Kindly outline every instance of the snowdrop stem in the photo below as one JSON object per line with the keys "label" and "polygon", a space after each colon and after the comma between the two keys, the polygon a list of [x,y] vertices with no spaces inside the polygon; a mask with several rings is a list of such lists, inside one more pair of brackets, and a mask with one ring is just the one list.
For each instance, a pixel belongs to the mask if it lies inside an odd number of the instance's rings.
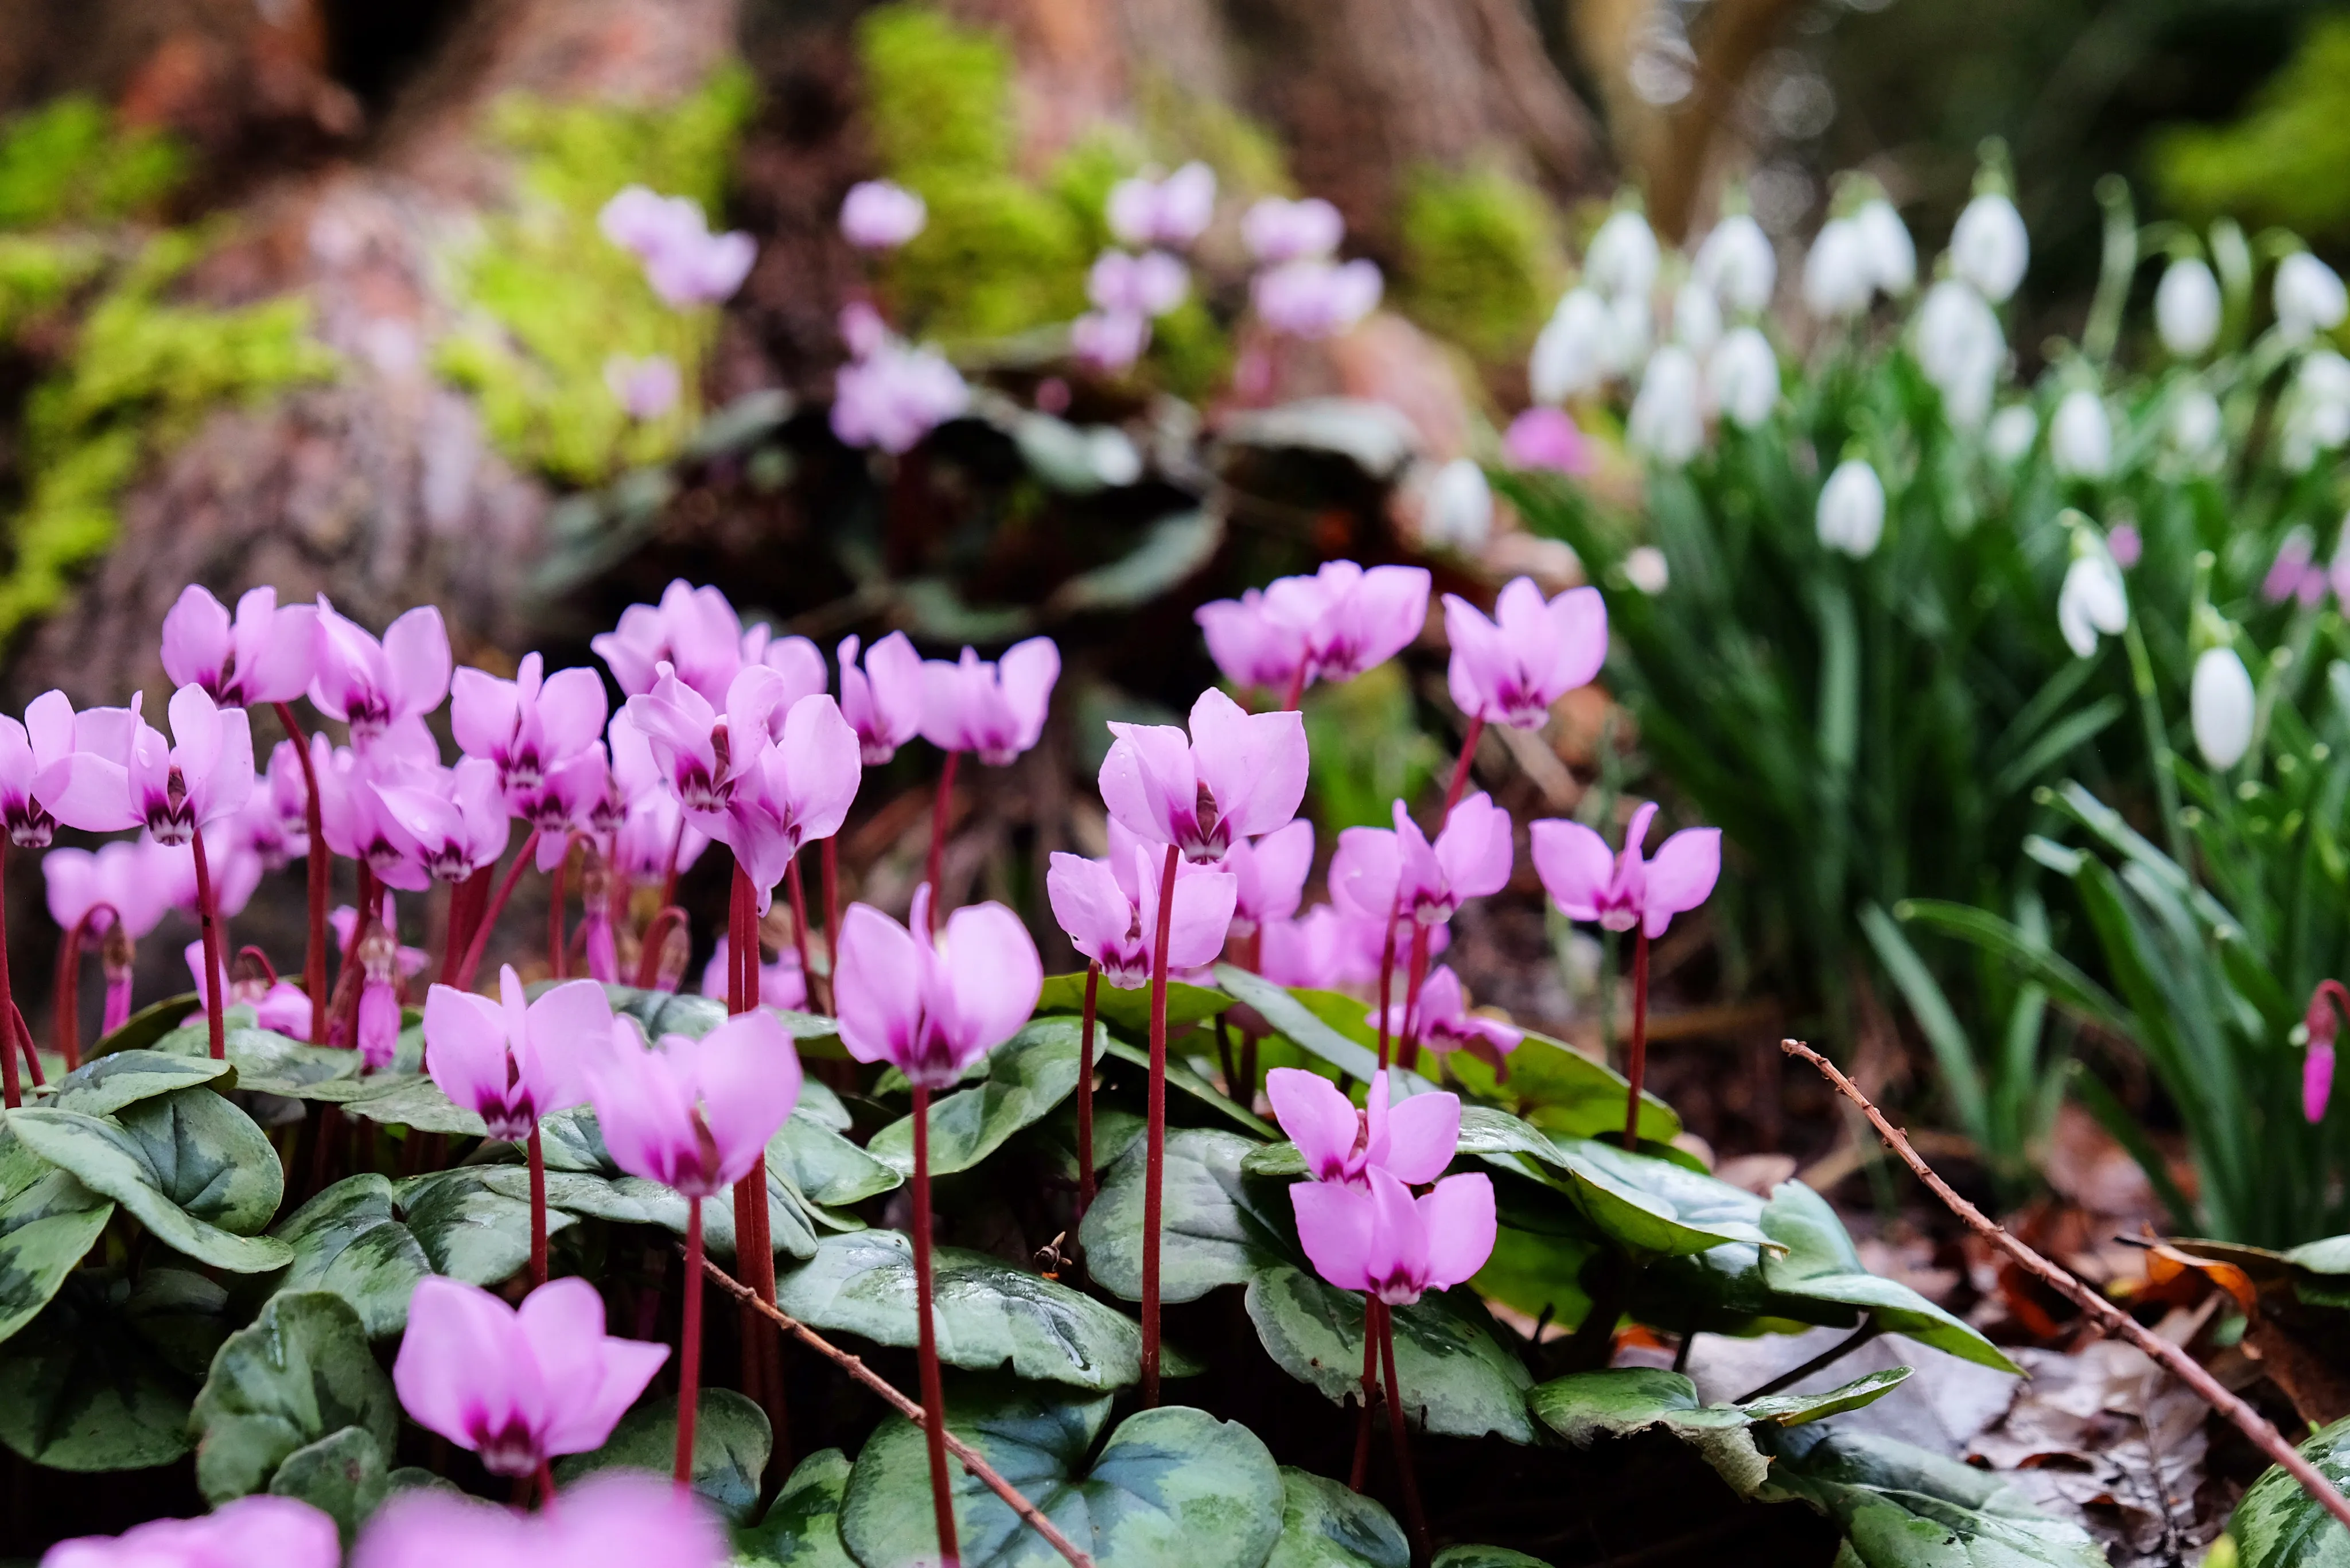
{"label": "snowdrop stem", "polygon": [[321,796],[307,738],[295,716],[290,702],[276,702],[275,711],[292,744],[302,770],[307,794],[305,813],[309,848],[306,856],[308,925],[303,981],[311,1003],[310,1043],[320,1044],[326,1039],[328,1009],[327,957],[328,888],[332,857],[323,836]]}
{"label": "snowdrop stem", "polygon": [[1461,797],[1469,780],[1475,753],[1481,742],[1485,722],[1482,717],[1473,715],[1470,718],[1458,760],[1445,797],[1443,816],[1447,817]]}
{"label": "snowdrop stem", "polygon": [[2131,617],[2125,628],[2122,638],[2129,660],[2156,787],[2158,805],[2164,825],[2166,843],[2175,862],[2192,880],[2195,872],[2180,816],[2180,804],[2171,750],[2157,690],[2155,673],[2136,616]]}
{"label": "snowdrop stem", "polygon": [[689,1197],[679,1368],[679,1401],[673,1481],[681,1488],[689,1482],[691,1473],[702,1349],[704,1242],[702,1198]]}
{"label": "snowdrop stem", "polygon": [[1097,961],[1088,961],[1083,1002],[1081,1030],[1080,1069],[1076,1088],[1077,1195],[1076,1220],[1081,1222],[1094,1197],[1094,1128],[1092,1079],[1094,1069],[1094,1041],[1099,969]]}
{"label": "snowdrop stem", "polygon": [[224,1060],[224,980],[215,896],[209,869],[203,832],[200,826],[192,830],[192,841],[205,972],[206,1011],[210,1054],[213,1060]]}
{"label": "snowdrop stem", "polygon": [[926,879],[931,888],[929,911],[930,934],[934,934],[942,917],[943,892],[941,884],[944,844],[951,827],[951,794],[959,752],[948,751],[945,755],[938,784],[933,813],[932,830],[926,863]]}
{"label": "snowdrop stem", "polygon": [[1166,849],[1160,877],[1151,975],[1145,1197],[1141,1291],[1141,1364],[1142,1404],[1147,1409],[1159,1404],[1160,1346],[1160,1234],[1163,1203],[1167,1046],[1167,995],[1170,933],[1180,850],[1171,844]]}
{"label": "snowdrop stem", "polygon": [[[786,882],[794,919],[795,944],[810,1011],[816,1011],[816,974],[812,964],[807,908],[798,858],[795,854],[787,868]],[[833,1011],[829,1002],[831,987],[827,976],[826,1013]],[[751,1000],[755,1002],[758,998],[754,969]]]}
{"label": "snowdrop stem", "polygon": [[[0,1096],[7,1109],[18,1108],[22,1095],[15,1041],[0,1042]],[[0,898],[0,1006],[14,1009],[7,971],[5,922],[5,898]],[[5,892],[5,841],[0,841],[0,892]],[[0,1033],[7,1033],[11,1029],[6,1013],[0,1013]]]}
{"label": "snowdrop stem", "polygon": [[542,831],[535,825],[524,838],[508,868],[481,914],[469,941],[458,972],[451,983],[461,992],[470,990],[485,949],[488,936],[508,901],[524,868],[530,864]]}
{"label": "snowdrop stem", "polygon": [[1372,1302],[1378,1312],[1378,1335],[1388,1409],[1388,1420],[1403,1501],[1407,1529],[1413,1543],[1415,1563],[1427,1564],[1433,1555],[1409,1453],[1405,1407],[1400,1397],[1393,1336],[1392,1311],[1385,1303]]}
{"label": "snowdrop stem", "polygon": [[924,1425],[941,1562],[951,1568],[959,1555],[950,1474],[944,1440],[943,1391],[932,1317],[933,1288],[931,1232],[931,1221],[928,1117],[931,1099],[928,1087],[918,1083],[912,1088],[911,1121],[913,1142],[912,1241],[918,1292],[918,1337],[921,1394],[925,1416]]}
{"label": "snowdrop stem", "polygon": [[1633,983],[1633,1014],[1627,1059],[1627,1095],[1626,1125],[1621,1137],[1626,1149],[1637,1149],[1638,1123],[1646,1061],[1649,964],[1649,941],[1644,924],[1636,933]]}
{"label": "snowdrop stem", "polygon": [[1415,919],[1409,950],[1403,1029],[1397,1054],[1399,1064],[1407,1069],[1415,1068],[1418,1061],[1420,1022],[1419,1015],[1419,998],[1427,970],[1430,939],[1428,926]]}
{"label": "snowdrop stem", "polygon": [[540,1128],[534,1121],[527,1144],[530,1197],[531,1200],[529,1276],[533,1289],[546,1282],[548,1278],[548,1253],[546,1169]]}

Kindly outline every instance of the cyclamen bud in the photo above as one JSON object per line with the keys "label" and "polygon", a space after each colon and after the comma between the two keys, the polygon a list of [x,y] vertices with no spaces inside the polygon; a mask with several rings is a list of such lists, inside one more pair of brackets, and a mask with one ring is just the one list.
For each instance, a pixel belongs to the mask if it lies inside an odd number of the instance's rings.
{"label": "cyclamen bud", "polygon": [[2350,1008],[2350,993],[2337,981],[2328,979],[2321,981],[2313,993],[2303,1020],[2307,1037],[2303,1074],[2303,1109],[2306,1121],[2314,1125],[2322,1120],[2327,1108],[2334,1069],[2338,1022],[2335,1002]]}

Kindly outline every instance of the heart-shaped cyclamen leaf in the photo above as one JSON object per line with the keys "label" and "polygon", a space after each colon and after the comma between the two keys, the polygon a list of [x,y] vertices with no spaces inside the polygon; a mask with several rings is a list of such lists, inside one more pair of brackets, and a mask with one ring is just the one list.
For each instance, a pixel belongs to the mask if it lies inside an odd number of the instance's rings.
{"label": "heart-shaped cyclamen leaf", "polygon": [[215,1505],[264,1489],[288,1456],[347,1427],[360,1427],[376,1443],[380,1455],[391,1452],[400,1410],[389,1376],[375,1360],[357,1314],[342,1297],[323,1291],[282,1293],[269,1300],[253,1324],[229,1336],[213,1357],[208,1376],[194,1403],[192,1423],[198,1433],[197,1481],[207,1500]]}
{"label": "heart-shaped cyclamen leaf", "polygon": [[225,1293],[213,1282],[184,1270],[151,1266],[134,1285],[121,1277],[86,1270],[71,1276],[40,1317],[0,1348],[0,1440],[27,1460],[54,1469],[79,1471],[133,1470],[167,1463],[189,1450],[189,1407],[209,1358],[227,1331]]}
{"label": "heart-shaped cyclamen leaf", "polygon": [[[1250,1182],[1242,1163],[1257,1145],[1237,1135],[1212,1129],[1185,1128],[1169,1131],[1164,1152],[1159,1284],[1163,1303],[1194,1301],[1220,1285],[1246,1282],[1263,1264],[1293,1257],[1285,1192],[1277,1185]],[[1138,1139],[1111,1168],[1080,1227],[1080,1240],[1093,1282],[1124,1299],[1139,1301],[1147,1149]]]}
{"label": "heart-shaped cyclamen leaf", "polygon": [[[2350,1560],[2350,1532],[2286,1470],[2272,1465],[2245,1492],[2228,1526],[2242,1568],[2335,1568]],[[2300,1444],[2301,1454],[2337,1488],[2350,1486],[2350,1417],[2322,1428]]]}
{"label": "heart-shaped cyclamen leaf", "polygon": [[[1074,1090],[1078,1075],[1079,1025],[1074,1019],[1037,1018],[988,1056],[985,1076],[975,1085],[933,1100],[930,1107],[930,1158],[932,1175],[950,1175],[977,1166],[1015,1133],[1041,1119]],[[903,1174],[912,1173],[912,1121],[910,1116],[879,1130],[867,1146],[867,1152]]]}
{"label": "heart-shaped cyclamen leaf", "polygon": [[[753,1401],[733,1390],[704,1387],[697,1395],[691,1486],[733,1526],[746,1522],[756,1509],[761,1481],[774,1444],[767,1415]],[[678,1438],[676,1393],[650,1393],[620,1419],[602,1449],[557,1460],[553,1472],[564,1486],[597,1470],[621,1468],[650,1471],[666,1479],[671,1474]]]}
{"label": "heart-shaped cyclamen leaf", "polygon": [[852,1463],[838,1449],[826,1449],[806,1458],[795,1469],[758,1523],[737,1530],[734,1542],[736,1568],[858,1568],[840,1538],[839,1519]]}
{"label": "heart-shaped cyclamen leaf", "polygon": [[2042,1513],[2003,1478],[1933,1452],[1877,1434],[1809,1427],[1781,1434],[1763,1430],[1762,1445],[1774,1455],[1769,1480],[1758,1494],[1764,1501],[1799,1500],[1838,1521],[1846,1530],[1846,1556],[1866,1568],[2105,1568],[2106,1553],[2080,1525]]}
{"label": "heart-shaped cyclamen leaf", "polygon": [[[359,1080],[364,1060],[354,1050],[310,1044],[254,1025],[250,1010],[231,1009],[224,1041],[225,1064],[236,1071],[239,1088],[307,1099],[319,1086]],[[199,1019],[160,1038],[152,1049],[192,1059],[209,1059],[209,1027]]]}
{"label": "heart-shaped cyclamen leaf", "polygon": [[1409,1568],[1409,1545],[1388,1511],[1374,1500],[1354,1492],[1340,1483],[1286,1465],[1281,1470],[1284,1491],[1282,1529],[1263,1568]]}
{"label": "heart-shaped cyclamen leaf", "polygon": [[360,1526],[389,1495],[390,1484],[385,1456],[374,1435],[363,1427],[348,1426],[293,1451],[280,1462],[268,1486],[271,1494],[293,1498],[317,1508],[334,1519],[346,1544],[352,1541]]}
{"label": "heart-shaped cyclamen leaf", "polygon": [[[475,1170],[459,1169],[400,1187],[377,1172],[362,1173],[335,1183],[275,1226],[270,1233],[294,1249],[294,1261],[278,1286],[281,1292],[324,1290],[339,1295],[354,1308],[370,1338],[381,1338],[404,1329],[410,1298],[418,1282],[430,1272],[445,1272],[468,1283],[492,1285],[509,1278],[528,1261],[529,1217],[527,1205],[485,1189]],[[549,1210],[550,1233],[574,1222],[568,1213]]]}
{"label": "heart-shaped cyclamen leaf", "polygon": [[47,1107],[70,1110],[95,1116],[112,1115],[125,1106],[178,1090],[213,1083],[235,1071],[227,1062],[142,1050],[129,1050],[91,1060],[57,1081],[40,1104]]}
{"label": "heart-shaped cyclamen leaf", "polygon": [[78,1179],[34,1155],[0,1120],[0,1342],[8,1339],[37,1316],[100,1235],[115,1210],[114,1201],[89,1190]]}

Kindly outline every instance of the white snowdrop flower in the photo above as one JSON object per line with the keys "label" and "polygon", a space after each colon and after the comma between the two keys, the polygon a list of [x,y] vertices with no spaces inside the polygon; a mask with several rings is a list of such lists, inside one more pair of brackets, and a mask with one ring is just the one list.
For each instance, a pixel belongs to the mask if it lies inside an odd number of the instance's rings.
{"label": "white snowdrop flower", "polygon": [[1529,365],[1530,389],[1536,402],[1556,405],[1570,397],[1596,389],[1607,378],[1610,370],[1613,328],[1606,302],[1592,289],[1579,287],[1565,294],[1535,341]]}
{"label": "white snowdrop flower", "polygon": [[2081,547],[2070,564],[2058,596],[2057,618],[2061,633],[2076,657],[2085,659],[2095,655],[2101,634],[2117,636],[2126,628],[2128,616],[2127,597],[2121,572],[2103,547]]}
{"label": "white snowdrop flower", "polygon": [[1669,563],[1661,551],[1651,545],[1642,545],[1629,551],[1622,563],[1625,576],[1634,587],[1651,597],[1662,594],[1669,585]]}
{"label": "white snowdrop flower", "polygon": [[1990,421],[1985,433],[1985,448],[1995,461],[2011,465],[2019,462],[2029,452],[2038,434],[2038,418],[2033,407],[2018,402],[2001,409]]}
{"label": "white snowdrop flower", "polygon": [[2030,244],[2025,225],[2012,201],[2003,194],[1987,193],[1976,196],[1961,213],[1952,231],[1949,254],[1953,274],[1972,285],[1990,303],[2002,303],[2012,296],[2027,269]]}
{"label": "white snowdrop flower", "polygon": [[2331,348],[2316,348],[2303,357],[2288,395],[2282,445],[2283,462],[2292,472],[2305,472],[2321,453],[2350,441],[2350,361]]}
{"label": "white snowdrop flower", "polygon": [[1585,282],[1606,296],[1645,295],[1654,284],[1659,262],[1659,247],[1652,230],[1639,213],[1625,208],[1613,213],[1595,234],[1585,259]]}
{"label": "white snowdrop flower", "polygon": [[2222,410],[2214,394],[2199,384],[2183,388],[2171,402],[2164,428],[2165,440],[2173,452],[2199,472],[2214,472],[2225,458]]}
{"label": "white snowdrop flower", "polygon": [[2241,658],[2231,647],[2213,647],[2203,651],[2196,660],[2190,682],[2190,722],[2198,749],[2209,767],[2223,772],[2233,767],[2246,753],[2251,740],[2256,702],[2254,685]]}
{"label": "white snowdrop flower", "polygon": [[1768,306],[1777,277],[1777,258],[1773,245],[1757,221],[1748,213],[1735,213],[1723,217],[1700,245],[1694,258],[1693,273],[1730,310],[1749,315],[1759,313]]}
{"label": "white snowdrop flower", "polygon": [[1831,219],[1821,227],[1806,257],[1803,280],[1804,305],[1816,317],[1825,319],[1849,318],[1866,312],[1876,285],[1866,241],[1852,219]]}
{"label": "white snowdrop flower", "polygon": [[1721,337],[1722,325],[1721,311],[1711,290],[1693,279],[1686,283],[1676,292],[1673,307],[1673,337],[1701,357]]}
{"label": "white snowdrop flower", "polygon": [[1689,462],[1703,444],[1703,416],[1700,372],[1696,358],[1684,348],[1668,344],[1650,357],[1628,416],[1627,436],[1629,445],[1664,465],[1678,467]]}
{"label": "white snowdrop flower", "polygon": [[1608,330],[1607,340],[1607,361],[1610,373],[1629,379],[1647,361],[1652,339],[1653,317],[1646,294],[1628,294],[1617,296],[1607,305]]}
{"label": "white snowdrop flower", "polygon": [[2094,390],[2078,388],[2063,397],[2049,427],[2052,464],[2060,477],[2095,480],[2106,477],[2111,469],[2113,431],[2103,401]]}
{"label": "white snowdrop flower", "polygon": [[1997,316],[1971,285],[1955,278],[1947,278],[1929,288],[1916,318],[1911,339],[1922,372],[1940,392],[1951,422],[1965,429],[1980,425],[1987,414],[2007,350]]}
{"label": "white snowdrop flower", "polygon": [[2294,252],[2279,262],[2272,283],[2272,302],[2279,327],[2290,342],[2303,342],[2318,331],[2330,331],[2342,323],[2350,308],[2350,295],[2346,295],[2344,281],[2331,267],[2308,252]]}
{"label": "white snowdrop flower", "polygon": [[2337,545],[2327,569],[2328,583],[2339,604],[2350,606],[2350,514],[2346,514],[2337,539]]}
{"label": "white snowdrop flower", "polygon": [[1866,245],[1874,286],[1890,296],[1907,295],[1915,286],[1917,267],[1915,244],[1907,228],[1890,202],[1880,197],[1865,202],[1852,218]]}
{"label": "white snowdrop flower", "polygon": [[1816,528],[1822,545],[1857,558],[1866,558],[1876,550],[1883,532],[1887,502],[1882,482],[1875,470],[1864,460],[1849,459],[1838,464],[1822,488],[1817,505]]}
{"label": "white snowdrop flower", "polygon": [[1491,537],[1494,509],[1493,497],[1482,467],[1471,459],[1459,457],[1438,467],[1428,481],[1423,497],[1422,533],[1427,543],[1449,545],[1471,554],[1482,549]]}
{"label": "white snowdrop flower", "polygon": [[1781,388],[1779,367],[1773,348],[1762,332],[1749,325],[1731,329],[1715,348],[1706,365],[1707,390],[1722,417],[1739,427],[1752,430],[1765,422],[1776,406]]}
{"label": "white snowdrop flower", "polygon": [[2199,258],[2187,257],[2171,262],[2158,284],[2154,304],[2158,333],[2168,352],[2180,358],[2198,358],[2214,343],[2222,319],[2222,297],[2211,268]]}

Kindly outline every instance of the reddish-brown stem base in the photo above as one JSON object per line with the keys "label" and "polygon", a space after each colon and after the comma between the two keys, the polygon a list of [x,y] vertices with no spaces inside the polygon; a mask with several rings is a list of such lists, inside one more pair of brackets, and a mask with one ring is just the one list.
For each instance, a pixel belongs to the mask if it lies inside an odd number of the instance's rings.
{"label": "reddish-brown stem base", "polygon": [[[805,989],[805,1004],[812,1011],[817,1006],[816,979],[812,963],[806,902],[797,857],[795,854],[787,867],[786,883],[794,921],[795,946]],[[758,999],[755,988],[750,994],[754,1002]]]}
{"label": "reddish-brown stem base", "polygon": [[1621,1139],[1626,1149],[1636,1149],[1645,1065],[1649,957],[1648,939],[1643,925],[1636,938],[1633,990],[1633,1019],[1627,1060],[1627,1096],[1626,1122]]}
{"label": "reddish-brown stem base", "polygon": [[1374,1408],[1379,1398],[1378,1339],[1376,1316],[1378,1304],[1375,1298],[1364,1296],[1364,1363],[1360,1376],[1362,1402],[1358,1416],[1356,1442],[1348,1482],[1349,1490],[1360,1495],[1366,1486],[1373,1436]]}
{"label": "reddish-brown stem base", "polygon": [[691,1477],[702,1353],[704,1241],[701,1198],[690,1198],[679,1365],[679,1402],[673,1480],[680,1487],[687,1485]]}
{"label": "reddish-brown stem base", "polygon": [[1378,982],[1378,1067],[1385,1070],[1390,1064],[1390,1032],[1388,1023],[1394,962],[1394,914],[1391,909],[1383,938]]}
{"label": "reddish-brown stem base", "polygon": [[[18,1108],[22,1100],[22,1087],[18,1070],[16,1052],[12,1043],[0,1043],[0,1096],[7,1109]],[[14,1008],[8,975],[5,916],[5,836],[0,834],[0,1003]]]}
{"label": "reddish-brown stem base", "polygon": [[1093,1089],[1095,1033],[1099,964],[1089,960],[1082,1008],[1080,1070],[1076,1089],[1077,1188],[1076,1220],[1081,1223],[1095,1195]]}
{"label": "reddish-brown stem base", "polygon": [[687,918],[685,910],[671,903],[659,910],[649,923],[642,937],[635,982],[638,990],[652,990],[658,982],[661,953],[672,929],[683,924]]}
{"label": "reddish-brown stem base", "polygon": [[206,981],[206,1011],[210,1056],[215,1061],[224,1060],[224,976],[215,897],[209,870],[203,836],[200,826],[192,830],[192,842]]}
{"label": "reddish-brown stem base", "polygon": [[1429,960],[1430,928],[1416,919],[1413,922],[1409,954],[1403,1033],[1398,1053],[1399,1064],[1407,1070],[1417,1068],[1419,1029],[1419,1004]]}
{"label": "reddish-brown stem base", "polygon": [[546,1461],[542,1461],[536,1473],[536,1480],[540,1506],[543,1511],[551,1511],[555,1505],[556,1485],[551,1469],[551,1464]]}
{"label": "reddish-brown stem base", "polygon": [[328,1003],[328,912],[331,857],[323,836],[321,796],[310,748],[289,702],[277,702],[274,709],[296,752],[303,773],[307,794],[305,815],[309,846],[306,857],[308,926],[304,971],[305,987],[311,1003],[311,1044],[323,1044],[327,1034]]}
{"label": "reddish-brown stem base", "polygon": [[1470,720],[1457,763],[1449,785],[1444,804],[1444,814],[1447,817],[1462,794],[1471,774],[1472,763],[1484,727],[1484,720],[1472,716]]}
{"label": "reddish-brown stem base", "polygon": [[1143,1407],[1155,1407],[1159,1401],[1160,1343],[1160,1249],[1163,1201],[1167,1050],[1167,1005],[1169,948],[1173,896],[1179,870],[1179,847],[1169,844],[1162,865],[1151,976],[1145,1198],[1142,1237],[1140,1380]]}
{"label": "reddish-brown stem base", "polygon": [[931,933],[935,932],[942,916],[943,893],[941,886],[944,845],[951,826],[951,795],[959,753],[949,750],[945,754],[934,805],[931,837],[926,862],[926,880],[930,888],[929,919]]}
{"label": "reddish-brown stem base", "polygon": [[1379,1354],[1383,1366],[1390,1431],[1403,1502],[1407,1530],[1413,1543],[1415,1563],[1426,1565],[1433,1556],[1410,1458],[1406,1408],[1400,1397],[1393,1341],[1392,1310],[1384,1303],[1368,1303],[1378,1310]]}
{"label": "reddish-brown stem base", "polygon": [[1306,668],[1302,664],[1294,675],[1283,696],[1279,711],[1295,711],[1299,709],[1308,678]]}
{"label": "reddish-brown stem base", "polygon": [[[734,1189],[738,1264],[759,1302],[772,1304],[776,1297],[765,1162],[763,1155]],[[761,949],[754,888],[738,862],[733,871],[729,893],[729,1014],[747,1012],[758,1006]],[[756,1313],[745,1309],[742,1324],[744,1391],[768,1413],[777,1461],[788,1466],[788,1429],[778,1345],[760,1324]]]}
{"label": "reddish-brown stem base", "polygon": [[531,1210],[529,1276],[533,1288],[545,1284],[549,1278],[546,1169],[540,1129],[534,1124],[527,1144]]}
{"label": "reddish-brown stem base", "polygon": [[57,1050],[68,1073],[80,1065],[78,1044],[78,976],[83,947],[90,921],[98,908],[105,908],[118,921],[120,916],[108,905],[95,906],[68,929],[60,945],[53,994],[54,1033]]}
{"label": "reddish-brown stem base", "polygon": [[837,858],[837,835],[822,840],[821,856],[821,892],[824,907],[826,944],[827,955],[827,995],[837,1003],[836,995],[841,913]]}
{"label": "reddish-brown stem base", "polygon": [[921,1395],[926,1418],[923,1424],[929,1459],[941,1561],[951,1568],[960,1558],[944,1436],[943,1390],[932,1318],[933,1286],[931,1234],[931,1223],[928,1119],[930,1098],[928,1087],[917,1083],[912,1089],[911,1121],[913,1143],[912,1241],[917,1283],[918,1345]]}

